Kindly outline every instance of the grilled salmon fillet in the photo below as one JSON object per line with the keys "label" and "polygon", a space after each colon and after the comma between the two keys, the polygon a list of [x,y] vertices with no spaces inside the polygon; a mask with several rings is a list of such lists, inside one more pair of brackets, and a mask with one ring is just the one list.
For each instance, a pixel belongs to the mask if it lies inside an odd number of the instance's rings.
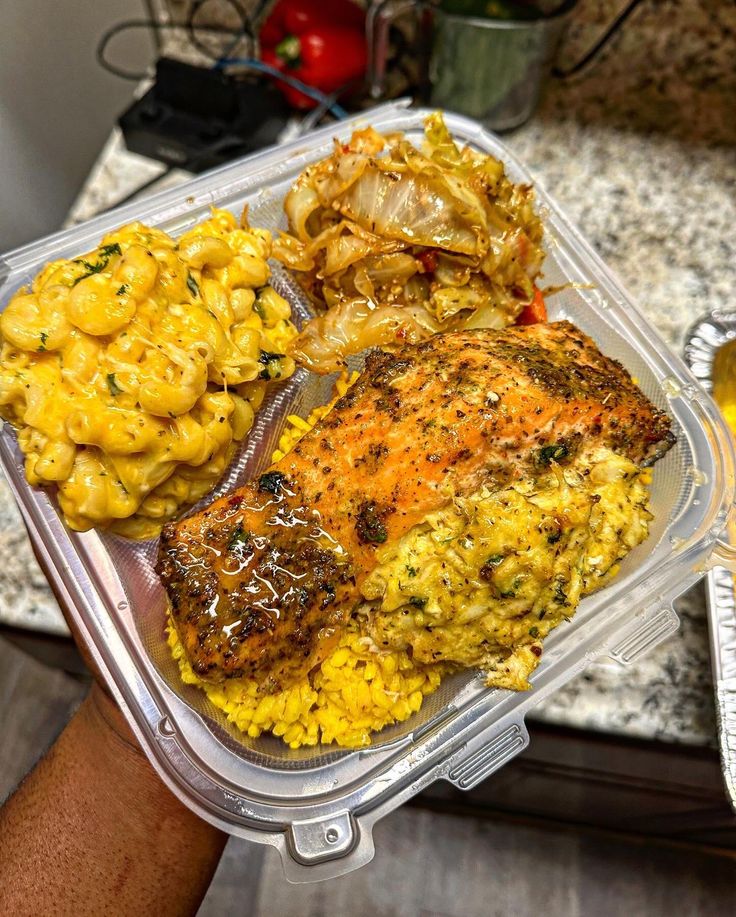
{"label": "grilled salmon fillet", "polygon": [[265,692],[285,688],[325,657],[339,638],[341,628],[361,599],[360,588],[376,565],[376,548],[396,540],[456,496],[470,495],[483,487],[493,490],[571,462],[583,447],[604,446],[640,465],[650,465],[674,443],[669,418],[647,399],[621,365],[603,355],[588,337],[568,322],[443,334],[393,352],[372,352],[359,379],[319,424],[286,456],[255,481],[218,500],[202,512],[164,528],[156,567],[170,598],[173,619],[192,666],[200,677],[215,682],[240,675],[256,678]]}

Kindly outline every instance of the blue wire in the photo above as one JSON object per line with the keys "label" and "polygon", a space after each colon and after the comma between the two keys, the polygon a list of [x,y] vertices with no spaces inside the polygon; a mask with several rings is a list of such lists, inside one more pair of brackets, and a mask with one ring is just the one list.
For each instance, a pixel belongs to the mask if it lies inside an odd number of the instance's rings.
{"label": "blue wire", "polygon": [[214,69],[220,69],[232,65],[241,65],[269,75],[288,85],[327,107],[337,119],[343,120],[349,117],[347,111],[325,94],[318,90],[293,77],[288,76],[265,62],[259,60],[247,58],[225,58],[219,60]]}

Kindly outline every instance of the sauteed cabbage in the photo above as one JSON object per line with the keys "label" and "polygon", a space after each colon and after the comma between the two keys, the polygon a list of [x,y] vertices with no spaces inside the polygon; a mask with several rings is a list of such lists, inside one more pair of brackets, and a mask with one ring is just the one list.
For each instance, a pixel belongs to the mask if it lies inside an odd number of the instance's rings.
{"label": "sauteed cabbage", "polygon": [[296,273],[319,313],[291,345],[291,354],[303,364],[321,373],[342,367],[346,357],[368,347],[422,339],[434,333],[458,328],[503,327],[511,322],[534,297],[534,282],[542,265],[542,226],[533,208],[532,187],[511,182],[498,159],[456,145],[438,112],[426,119],[423,149],[418,151],[402,134],[383,136],[370,127],[355,132],[347,145],[336,142],[332,155],[304,170],[284,201],[290,229],[275,242],[273,255]]}

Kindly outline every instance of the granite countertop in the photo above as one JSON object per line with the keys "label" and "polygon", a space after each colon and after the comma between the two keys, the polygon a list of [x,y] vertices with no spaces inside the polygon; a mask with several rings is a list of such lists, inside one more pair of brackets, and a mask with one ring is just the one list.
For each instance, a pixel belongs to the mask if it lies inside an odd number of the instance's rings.
{"label": "granite countertop", "polygon": [[[650,96],[648,106],[665,105],[664,130],[651,130],[608,99],[605,65],[595,80],[553,84],[533,121],[504,139],[563,208],[624,283],[673,348],[680,351],[685,330],[701,314],[726,302],[736,286],[736,165],[731,136],[723,136],[723,124],[730,122],[714,113],[713,105],[730,105],[727,94],[709,98],[708,118],[691,118],[690,127],[672,114],[670,102]],[[612,662],[598,661],[535,710],[535,719],[581,728],[696,745],[715,745],[716,737],[703,589],[698,586],[675,603],[681,622],[681,630],[644,659],[625,669]],[[66,625],[34,560],[5,482],[0,487],[0,621],[64,633]],[[69,222],[80,221],[109,206],[164,169],[161,165],[127,152],[114,131],[70,214]],[[187,174],[173,171],[163,179],[167,186],[183,181]]]}

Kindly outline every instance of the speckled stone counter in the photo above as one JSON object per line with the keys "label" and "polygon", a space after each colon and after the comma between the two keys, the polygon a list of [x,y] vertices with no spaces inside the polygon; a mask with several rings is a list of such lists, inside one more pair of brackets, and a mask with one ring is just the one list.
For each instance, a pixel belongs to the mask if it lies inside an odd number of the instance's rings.
{"label": "speckled stone counter", "polygon": [[[709,118],[692,121],[692,136],[688,137],[686,120],[673,118],[670,102],[664,131],[654,131],[637,122],[634,130],[618,102],[610,107],[600,78],[552,86],[532,123],[504,138],[615,271],[671,345],[679,351],[685,330],[698,315],[733,298],[736,290],[736,157],[718,125],[725,123],[712,106],[734,104],[729,94],[709,94]],[[549,722],[612,733],[700,745],[716,744],[703,589],[696,588],[676,603],[682,624],[679,632],[643,660],[625,670],[614,663],[598,662],[537,709],[535,717]],[[0,620],[62,632],[65,625],[34,561],[7,489],[0,486]],[[70,222],[88,218],[162,171],[162,166],[126,152],[117,134],[113,134],[71,213]],[[168,186],[187,178],[183,173],[170,173],[164,180]]]}

